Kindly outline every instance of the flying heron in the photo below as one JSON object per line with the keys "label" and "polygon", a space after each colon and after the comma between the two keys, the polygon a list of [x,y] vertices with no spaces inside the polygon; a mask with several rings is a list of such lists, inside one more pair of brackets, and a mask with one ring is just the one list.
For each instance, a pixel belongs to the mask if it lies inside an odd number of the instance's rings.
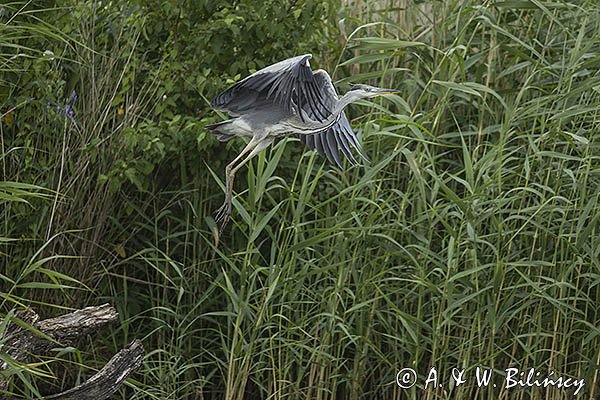
{"label": "flying heron", "polygon": [[358,164],[352,153],[353,148],[366,161],[358,141],[343,110],[349,104],[359,99],[399,92],[392,89],[384,89],[362,84],[353,86],[343,97],[339,98],[327,72],[321,69],[312,72],[309,61],[311,54],[306,54],[282,61],[260,70],[238,82],[218,96],[212,101],[211,106],[216,110],[226,112],[233,118],[205,127],[216,135],[217,139],[224,142],[239,136],[250,137],[250,141],[236,158],[226,166],[226,187],[224,204],[217,210],[216,221],[221,224],[220,232],[222,233],[230,218],[232,207],[233,182],[236,172],[252,158],[271,144],[276,138],[291,135],[299,135],[301,141],[311,149],[316,151],[341,169],[342,165],[338,148],[351,165]]}

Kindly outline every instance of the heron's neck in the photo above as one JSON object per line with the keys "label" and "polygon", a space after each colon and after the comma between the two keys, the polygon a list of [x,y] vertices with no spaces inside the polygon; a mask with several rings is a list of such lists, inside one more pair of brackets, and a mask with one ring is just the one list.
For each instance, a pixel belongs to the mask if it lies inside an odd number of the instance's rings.
{"label": "heron's neck", "polygon": [[338,100],[332,111],[332,115],[338,116],[343,110],[343,109],[351,103],[359,99],[361,97],[357,95],[355,91],[348,91],[342,98]]}
{"label": "heron's neck", "polygon": [[360,98],[355,92],[351,91],[348,92],[341,98],[337,101],[330,115],[321,124],[325,127],[333,125],[339,118],[345,107],[352,103]]}
{"label": "heron's neck", "polygon": [[348,92],[336,102],[329,116],[324,120],[320,122],[314,121],[312,120],[305,114],[300,133],[310,134],[310,130],[315,133],[328,128],[335,124],[339,119],[341,114],[346,106],[355,101],[361,98],[356,92],[352,91]]}

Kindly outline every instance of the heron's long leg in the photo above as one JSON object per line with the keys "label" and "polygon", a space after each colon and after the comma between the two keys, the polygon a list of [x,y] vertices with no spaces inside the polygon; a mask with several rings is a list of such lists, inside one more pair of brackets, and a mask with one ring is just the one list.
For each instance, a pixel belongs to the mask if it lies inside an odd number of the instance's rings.
{"label": "heron's long leg", "polygon": [[[220,233],[222,233],[228,222],[232,209],[232,204],[233,184],[236,172],[251,159],[261,151],[270,145],[274,139],[267,137],[259,139],[253,137],[246,147],[242,151],[232,162],[227,165],[226,170],[226,186],[225,203],[217,210],[216,220],[221,223]],[[240,161],[238,160],[249,151],[251,152],[247,157]]]}
{"label": "heron's long leg", "polygon": [[229,175],[229,173],[235,164],[247,153],[251,150],[257,145],[259,141],[254,137],[252,137],[250,141],[244,148],[236,157],[236,158],[229,163],[226,167],[226,174]]}
{"label": "heron's long leg", "polygon": [[215,217],[216,221],[221,223],[221,230],[222,232],[227,222],[228,217],[231,212],[231,200],[233,189],[233,178],[231,172],[235,166],[245,154],[254,149],[258,142],[253,136],[250,141],[238,155],[235,159],[230,162],[226,167],[226,181],[225,200],[222,206],[218,209]]}

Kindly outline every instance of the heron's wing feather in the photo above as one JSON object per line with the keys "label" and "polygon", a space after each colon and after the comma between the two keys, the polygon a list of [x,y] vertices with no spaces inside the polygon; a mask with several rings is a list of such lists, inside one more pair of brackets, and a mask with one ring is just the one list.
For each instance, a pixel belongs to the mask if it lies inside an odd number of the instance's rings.
{"label": "heron's wing feather", "polygon": [[235,84],[214,99],[211,104],[214,109],[227,112],[235,117],[253,110],[258,106],[263,107],[270,104],[277,107],[281,107],[284,111],[291,113],[295,112],[292,106],[308,102],[312,104],[324,104],[321,93],[316,86],[315,80],[308,60],[312,57],[310,53],[282,61],[262,69],[249,76]]}
{"label": "heron's wing feather", "polygon": [[[361,146],[344,112],[342,112],[338,121],[328,129],[312,135],[299,135],[302,142],[306,144],[309,149],[315,150],[322,156],[326,158],[329,162],[343,168],[338,149],[347,158],[351,165],[357,165],[358,163],[352,153],[352,149],[355,149],[360,156],[365,160],[367,160],[362,151]],[[318,97],[322,100],[323,104],[317,103],[311,107],[308,103],[302,107],[310,119],[321,121],[332,113],[328,110],[333,110],[338,99],[338,97],[330,77],[325,70],[316,70],[313,75],[315,82],[315,86],[321,94]]]}

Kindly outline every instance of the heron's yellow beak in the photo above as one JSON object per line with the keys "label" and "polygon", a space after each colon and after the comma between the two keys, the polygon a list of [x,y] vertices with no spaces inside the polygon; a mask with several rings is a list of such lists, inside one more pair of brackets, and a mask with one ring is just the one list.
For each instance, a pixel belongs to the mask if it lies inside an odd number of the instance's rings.
{"label": "heron's yellow beak", "polygon": [[380,89],[379,94],[383,95],[390,94],[396,94],[400,93],[400,91],[396,89]]}

